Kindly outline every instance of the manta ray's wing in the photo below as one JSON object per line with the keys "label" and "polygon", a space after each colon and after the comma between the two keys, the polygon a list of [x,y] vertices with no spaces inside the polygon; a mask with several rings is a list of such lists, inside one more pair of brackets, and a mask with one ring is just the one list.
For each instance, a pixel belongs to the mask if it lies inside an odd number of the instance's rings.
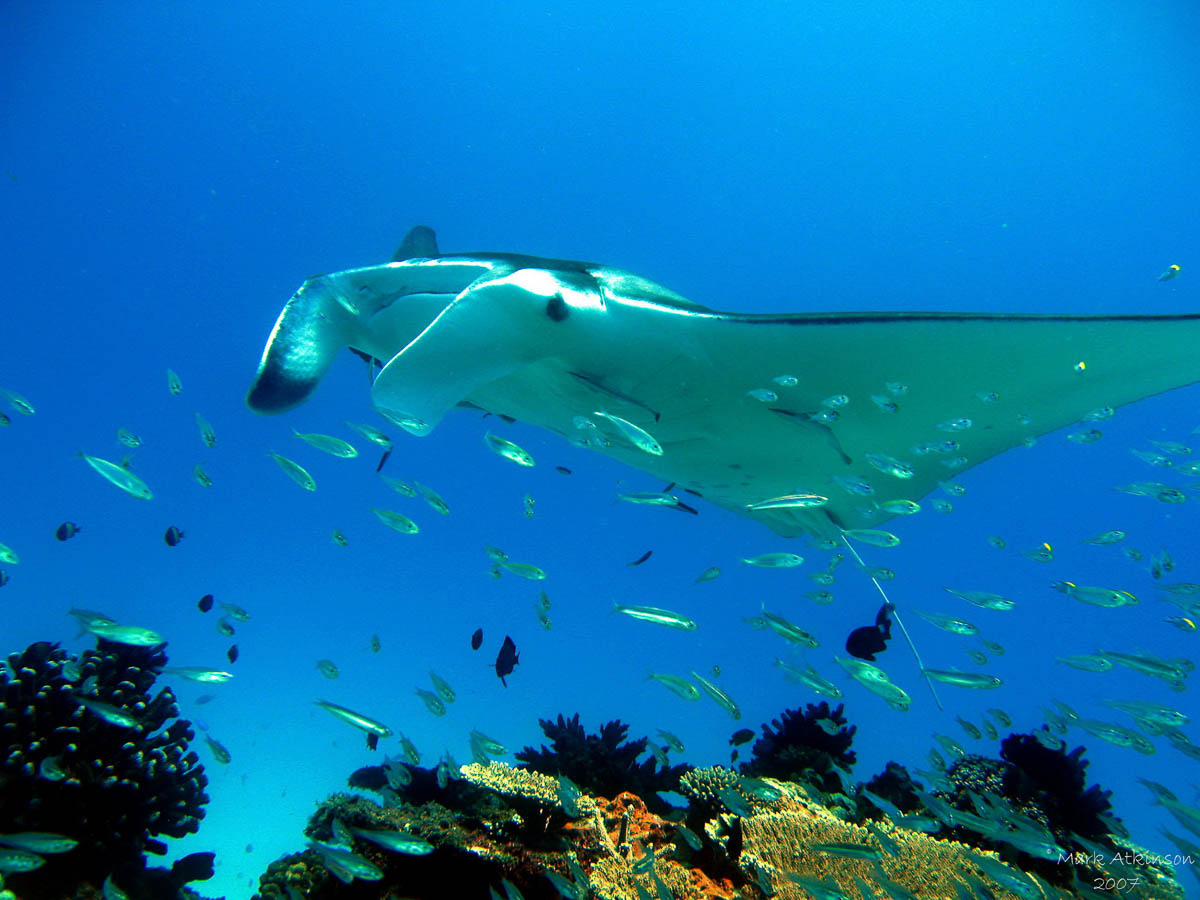
{"label": "manta ray's wing", "polygon": [[[782,535],[833,533],[886,520],[878,504],[897,499],[918,500],[946,478],[1032,437],[1077,421],[1092,409],[1117,406],[1200,379],[1200,316],[1019,316],[940,313],[873,313],[760,316],[711,312],[631,273],[585,264],[495,254],[412,260],[308,281],[279,319],[248,402],[259,411],[278,411],[296,403],[313,387],[337,348],[350,345],[388,361],[372,388],[372,401],[385,416],[417,433],[427,433],[448,410],[463,402],[542,427],[693,490],[719,505],[761,521]],[[764,500],[798,492],[829,497],[823,508],[749,509]],[[633,445],[627,432],[597,411],[628,421],[652,435],[664,452],[655,456]],[[350,312],[340,296],[375,296],[373,307]],[[296,303],[307,292],[319,305]]]}
{"label": "manta ray's wing", "polygon": [[[864,527],[885,520],[877,504],[900,499],[917,500],[964,469],[1035,437],[1080,420],[1092,410],[1117,406],[1200,379],[1194,348],[1200,340],[1200,317],[1095,317],[975,315],[930,313],[858,314],[766,317],[724,316],[696,323],[697,338],[724,373],[728,389],[709,414],[714,434],[723,422],[738,423],[715,437],[726,465],[737,465],[741,480],[726,479],[719,502],[732,508],[788,493],[814,493],[831,498],[824,511],[842,528]],[[798,526],[813,531],[810,514],[789,510],[748,512],[785,535]],[[795,388],[775,387],[770,378],[788,374],[800,379]],[[763,403],[747,393],[763,388],[774,390],[779,400]],[[829,398],[850,399],[844,407]]]}

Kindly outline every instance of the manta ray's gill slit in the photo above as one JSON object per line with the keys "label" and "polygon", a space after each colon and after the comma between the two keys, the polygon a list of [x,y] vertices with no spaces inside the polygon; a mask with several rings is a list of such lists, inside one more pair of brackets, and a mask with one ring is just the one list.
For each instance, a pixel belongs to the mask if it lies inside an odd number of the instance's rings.
{"label": "manta ray's gill slit", "polygon": [[[866,573],[884,600],[891,608],[892,617],[900,629],[920,669],[924,674],[925,666],[917,648],[901,618],[894,602],[890,600],[877,578],[868,572],[864,562],[857,551],[847,538],[843,528],[840,538],[858,564],[861,570]],[[941,712],[945,709],[930,678],[924,678],[937,707]]]}
{"label": "manta ray's gill slit", "polygon": [[651,406],[643,402],[636,397],[629,394],[609,387],[603,384],[600,378],[570,370],[569,374],[585,385],[597,392],[607,397],[630,405],[651,414],[656,422],[660,420],[660,413]]}
{"label": "manta ray's gill slit", "polygon": [[[680,353],[667,357],[660,357],[657,364],[638,368],[637,377],[631,382],[630,393],[636,396],[645,398],[646,402],[657,409],[670,408],[674,419],[687,418],[688,414],[685,403],[691,401],[692,412],[706,405],[704,398],[698,395],[686,377],[681,377],[678,373],[687,372],[695,360],[685,354]],[[655,413],[656,422],[660,416]],[[669,386],[670,390],[663,389]]]}

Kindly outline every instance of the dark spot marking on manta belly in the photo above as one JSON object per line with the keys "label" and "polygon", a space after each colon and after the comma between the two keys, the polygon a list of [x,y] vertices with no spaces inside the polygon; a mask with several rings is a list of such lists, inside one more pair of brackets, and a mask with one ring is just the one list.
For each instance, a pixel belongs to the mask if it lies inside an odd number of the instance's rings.
{"label": "dark spot marking on manta belly", "polygon": [[546,309],[546,314],[552,320],[557,322],[565,320],[569,314],[569,309],[565,301],[560,294],[556,294],[547,302]]}

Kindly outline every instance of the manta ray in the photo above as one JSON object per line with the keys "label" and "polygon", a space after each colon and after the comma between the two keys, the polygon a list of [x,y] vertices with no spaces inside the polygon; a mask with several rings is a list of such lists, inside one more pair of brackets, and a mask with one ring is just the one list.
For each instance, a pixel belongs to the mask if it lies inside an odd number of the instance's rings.
{"label": "manta ray", "polygon": [[[475,408],[540,427],[687,489],[729,511],[757,520],[785,538],[805,534],[824,540],[887,521],[902,500],[916,501],[953,475],[1045,433],[1200,379],[1200,315],[1083,315],[928,312],[861,312],[770,314],[722,312],[699,305],[640,275],[606,265],[504,253],[440,254],[433,230],[420,225],[409,233],[391,262],[308,278],[286,303],[271,333],[247,399],[250,409],[267,415],[288,411],[308,399],[343,347],[382,366],[371,386],[371,401],[382,417],[415,434],[426,435],[455,407]],[[649,452],[629,437],[641,431],[661,452]]]}

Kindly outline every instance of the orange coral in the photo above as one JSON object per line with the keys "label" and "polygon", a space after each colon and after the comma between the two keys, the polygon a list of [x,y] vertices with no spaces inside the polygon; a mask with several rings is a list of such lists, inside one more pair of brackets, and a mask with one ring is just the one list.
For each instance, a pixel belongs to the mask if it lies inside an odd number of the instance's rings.
{"label": "orange coral", "polygon": [[[639,883],[654,894],[652,880],[655,876],[664,882],[678,900],[731,900],[734,895],[732,883],[728,880],[716,881],[698,869],[691,869],[670,858],[675,844],[676,825],[649,811],[640,797],[624,791],[611,800],[594,798],[604,830],[604,851],[595,856],[589,873],[595,896],[604,900],[635,900],[639,896],[635,884]],[[595,833],[593,824],[586,820],[578,820],[567,826],[567,831],[577,833],[586,841],[588,832]],[[633,870],[650,853],[654,853],[653,873],[637,873]]]}

